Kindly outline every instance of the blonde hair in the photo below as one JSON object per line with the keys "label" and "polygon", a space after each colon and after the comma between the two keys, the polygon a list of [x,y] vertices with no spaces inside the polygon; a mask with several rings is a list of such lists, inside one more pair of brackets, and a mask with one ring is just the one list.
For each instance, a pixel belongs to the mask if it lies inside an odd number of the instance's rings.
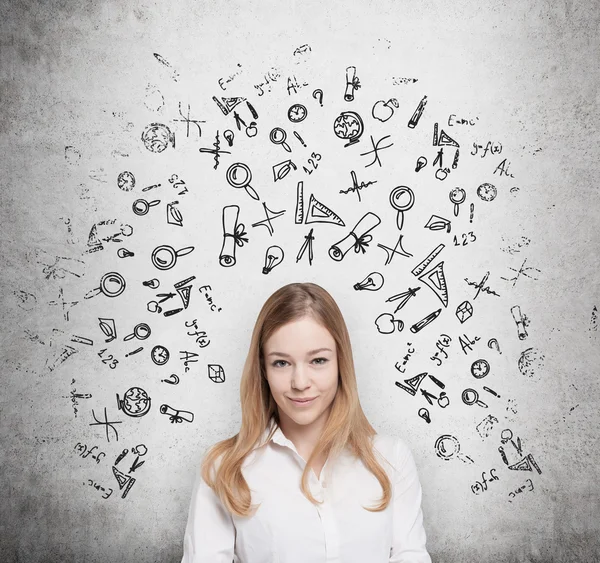
{"label": "blonde hair", "polygon": [[[307,282],[288,284],[278,289],[267,299],[257,317],[240,383],[240,393],[242,420],[239,433],[214,445],[208,450],[201,467],[202,478],[215,493],[229,512],[240,517],[253,515],[259,506],[251,505],[251,492],[241,470],[244,460],[255,447],[268,426],[271,416],[279,424],[277,405],[271,394],[266,376],[263,353],[264,344],[279,327],[309,315],[330,332],[336,343],[339,374],[338,387],[325,428],[304,468],[301,480],[301,489],[304,496],[314,504],[319,503],[310,493],[307,481],[312,462],[326,452],[330,459],[334,459],[347,447],[379,481],[384,493],[378,506],[364,509],[374,512],[384,511],[391,499],[391,484],[388,475],[375,457],[372,439],[376,432],[367,419],[360,405],[350,339],[342,313],[331,295],[319,285]],[[220,457],[221,461],[215,473],[214,467]],[[267,441],[271,439],[275,426]]]}

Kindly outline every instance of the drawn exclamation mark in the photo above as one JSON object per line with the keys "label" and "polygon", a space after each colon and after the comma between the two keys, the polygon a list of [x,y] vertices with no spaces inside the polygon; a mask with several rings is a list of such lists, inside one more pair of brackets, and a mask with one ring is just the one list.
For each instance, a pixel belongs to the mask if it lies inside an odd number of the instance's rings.
{"label": "drawn exclamation mark", "polygon": [[474,203],[471,203],[470,206],[470,223],[474,222],[473,221],[474,207]]}
{"label": "drawn exclamation mark", "polygon": [[302,145],[306,148],[307,145],[305,143],[299,134],[295,131],[294,130],[294,134],[299,141],[300,141]]}

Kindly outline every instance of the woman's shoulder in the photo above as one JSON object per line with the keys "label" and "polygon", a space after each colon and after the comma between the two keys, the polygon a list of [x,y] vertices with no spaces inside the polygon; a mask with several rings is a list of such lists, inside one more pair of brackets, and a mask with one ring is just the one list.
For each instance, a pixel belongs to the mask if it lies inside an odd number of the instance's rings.
{"label": "woman's shoulder", "polygon": [[374,437],[373,442],[374,448],[383,456],[385,460],[389,462],[395,470],[399,470],[404,463],[407,457],[411,455],[411,450],[407,443],[402,437],[386,433],[377,433]]}

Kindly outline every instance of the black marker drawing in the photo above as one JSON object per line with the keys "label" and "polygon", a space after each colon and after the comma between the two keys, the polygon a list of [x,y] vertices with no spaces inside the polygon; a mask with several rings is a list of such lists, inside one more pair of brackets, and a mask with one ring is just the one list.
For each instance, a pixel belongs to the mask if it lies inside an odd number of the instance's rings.
{"label": "black marker drawing", "polygon": [[470,203],[470,216],[469,220],[471,224],[473,222],[474,210],[474,203]]}
{"label": "black marker drawing", "polygon": [[408,348],[407,353],[403,358],[403,360],[402,364],[399,364],[399,362],[396,362],[394,367],[401,373],[405,373],[405,369],[404,368],[413,354],[415,353],[415,349],[413,348],[411,343],[407,343]]}
{"label": "black marker drawing", "polygon": [[459,187],[456,187],[450,191],[449,196],[450,201],[454,204],[454,215],[458,217],[459,211],[459,206],[464,202],[466,198],[466,194],[465,190]]}
{"label": "black marker drawing", "polygon": [[438,317],[442,310],[443,309],[439,309],[434,311],[410,327],[411,332],[416,333],[424,328]]}
{"label": "black marker drawing", "polygon": [[179,350],[181,355],[180,360],[183,360],[185,373],[187,373],[190,369],[188,365],[190,363],[194,363],[198,361],[198,354],[194,352],[184,351]]}
{"label": "black marker drawing", "polygon": [[371,135],[370,138],[372,144],[373,150],[364,153],[360,153],[360,156],[366,156],[370,154],[374,154],[374,158],[371,163],[365,166],[365,168],[372,166],[376,162],[381,167],[382,165],[379,156],[378,152],[389,148],[393,146],[393,143],[380,147],[379,144],[390,137],[390,135],[386,135],[378,140],[376,144]]}
{"label": "black marker drawing", "polygon": [[319,101],[319,103],[322,108],[323,104],[323,92],[321,89],[317,89],[313,91],[312,96],[315,100]]}
{"label": "black marker drawing", "polygon": [[498,449],[501,455],[503,461],[511,470],[532,471],[534,467],[539,474],[543,473],[530,453],[523,457],[518,461],[512,464],[509,464],[509,460],[503,447],[509,440],[516,451],[519,457],[523,456],[522,445],[519,437],[516,438],[516,444],[513,439],[514,435],[510,429],[504,429],[501,434],[501,441],[502,445]]}
{"label": "black marker drawing", "polygon": [[327,223],[341,226],[345,226],[344,221],[334,212],[324,204],[315,198],[313,194],[311,194],[307,210],[306,211],[304,222],[307,224],[314,223]]}
{"label": "black marker drawing", "polygon": [[138,199],[133,202],[132,207],[133,212],[137,215],[140,216],[146,215],[151,207],[157,206],[162,201],[157,199],[150,202],[144,199]]}
{"label": "black marker drawing", "polygon": [[228,129],[224,131],[223,136],[227,142],[229,147],[233,147],[234,133],[232,130]]}
{"label": "black marker drawing", "polygon": [[[408,186],[398,186],[391,191],[389,197],[389,201],[391,205],[397,212],[396,222],[398,230],[402,230],[404,221],[404,212],[409,210],[413,207],[415,199],[414,193]],[[402,204],[401,200],[407,196],[408,201]]]}
{"label": "black marker drawing", "polygon": [[160,408],[160,413],[169,416],[170,423],[181,423],[185,421],[190,423],[194,421],[194,416],[192,412],[182,410],[178,410],[174,409],[167,404],[163,404]]}
{"label": "black marker drawing", "polygon": [[[437,350],[430,358],[432,361],[437,362],[438,367],[442,365],[443,363],[442,359],[439,357],[442,353],[445,360],[449,358],[448,354],[445,349],[449,347],[452,340],[452,338],[446,334],[442,334],[436,342],[436,346]],[[446,386],[437,380],[432,376],[429,377],[441,388],[444,389]]]}
{"label": "black marker drawing", "polygon": [[395,381],[395,385],[408,393],[414,397],[419,389],[420,385],[423,380],[428,374],[425,372],[404,380],[403,382]]}
{"label": "black marker drawing", "polygon": [[213,302],[212,296],[208,293],[207,289],[211,291],[212,291],[212,289],[210,285],[204,285],[199,288],[198,288],[200,292],[204,291],[204,296],[208,305],[210,306],[211,311],[214,311],[221,312],[222,308],[221,307],[217,307]]}
{"label": "black marker drawing", "polygon": [[476,427],[476,429],[482,439],[487,438],[490,434],[493,428],[494,424],[498,423],[498,418],[490,414],[489,413]]}
{"label": "black marker drawing", "polygon": [[251,121],[249,125],[247,126],[245,131],[247,136],[251,138],[256,136],[258,132],[258,128],[256,127],[256,123],[255,121]]}
{"label": "black marker drawing", "polygon": [[432,215],[424,226],[424,228],[427,228],[432,231],[436,231],[446,229],[446,233],[450,233],[451,227],[451,221],[437,215]]}
{"label": "black marker drawing", "polygon": [[503,175],[511,178],[515,178],[513,174],[509,173],[510,162],[507,163],[507,159],[505,158],[496,168],[493,173],[494,174],[499,173],[499,176],[503,176]]}
{"label": "black marker drawing", "polygon": [[297,263],[303,256],[306,250],[308,249],[308,253],[309,265],[312,265],[313,255],[313,251],[312,242],[314,239],[313,233],[314,229],[312,227],[308,234],[304,236],[305,240],[298,253],[296,259]]}
{"label": "black marker drawing", "polygon": [[75,305],[79,303],[79,301],[74,301],[68,302],[64,300],[64,294],[62,286],[59,289],[59,297],[60,301],[56,300],[50,301],[47,303],[50,305],[60,305],[62,309],[63,315],[65,320],[69,322],[69,309]]}
{"label": "black marker drawing", "polygon": [[151,152],[157,153],[161,153],[168,148],[169,144],[175,149],[175,135],[166,125],[159,123],[151,123],[142,133],[141,138],[144,144],[145,148]]}
{"label": "black marker drawing", "polygon": [[160,270],[167,270],[173,268],[176,264],[178,257],[184,256],[192,252],[196,248],[192,246],[186,247],[176,250],[169,245],[160,245],[153,250],[151,257],[152,262],[155,267]]}
{"label": "black marker drawing", "polygon": [[545,356],[535,348],[528,348],[521,353],[518,362],[519,371],[524,375],[528,377],[533,377],[538,369],[543,367]]}
{"label": "black marker drawing", "polygon": [[157,53],[153,53],[154,56],[162,65],[171,70],[172,73],[171,77],[176,83],[179,77],[179,72],[163,57],[159,54]]}
{"label": "black marker drawing", "polygon": [[438,138],[438,123],[434,123],[434,127],[433,146],[453,146],[459,149],[459,144],[442,129]]}
{"label": "black marker drawing", "polygon": [[472,347],[476,342],[480,340],[480,336],[475,336],[473,340],[472,340],[465,334],[463,334],[463,335],[459,337],[459,343],[461,344],[461,348],[464,354],[467,355],[467,351],[466,350],[472,351]]}
{"label": "black marker drawing", "polygon": [[292,150],[286,141],[287,137],[287,133],[283,129],[279,127],[274,127],[271,131],[269,136],[270,140],[273,144],[280,145],[284,148],[285,151],[290,152]]}
{"label": "black marker drawing", "polygon": [[425,420],[428,424],[432,421],[431,420],[429,412],[427,408],[420,408],[418,412],[418,416]]}
{"label": "black marker drawing", "polygon": [[168,379],[162,379],[161,382],[164,382],[168,384],[175,385],[179,384],[180,380],[179,376],[175,374],[171,374]]}
{"label": "black marker drawing", "polygon": [[80,456],[85,459],[89,456],[98,464],[107,455],[103,452],[99,451],[94,455],[91,454],[99,447],[95,446],[90,448],[85,444],[78,442],[73,449],[78,451],[77,452]]}
{"label": "black marker drawing", "polygon": [[245,122],[235,110],[233,113],[233,115],[239,132],[241,129],[242,125],[247,128],[247,126]]}
{"label": "black marker drawing", "polygon": [[295,224],[299,224],[303,223],[304,217],[304,200],[303,185],[303,181],[299,181],[297,185],[296,196]]}
{"label": "black marker drawing", "polygon": [[[382,287],[384,283],[384,279],[382,275],[378,272],[371,272],[360,282],[354,284],[353,288],[358,291],[360,290],[377,291]],[[387,300],[388,302],[391,298]]]}
{"label": "black marker drawing", "polygon": [[130,476],[125,474],[120,471],[114,466],[112,468],[115,477],[118,483],[120,491],[123,489],[122,498],[125,498],[129,492],[129,491],[135,482],[135,479]]}
{"label": "black marker drawing", "polygon": [[274,245],[267,248],[265,255],[265,260],[264,265],[262,269],[262,274],[268,274],[283,261],[284,256],[284,252],[282,248],[278,245]]}
{"label": "black marker drawing", "polygon": [[101,293],[108,297],[116,297],[122,294],[125,289],[126,285],[125,279],[118,272],[108,272],[102,276],[99,287],[93,289],[87,292],[84,298],[87,299],[91,298]]}
{"label": "black marker drawing", "polygon": [[433,406],[433,402],[432,399],[437,401],[438,398],[436,396],[424,389],[420,389],[421,394],[425,397],[429,404]]}
{"label": "black marker drawing", "polygon": [[498,398],[500,398],[500,395],[492,389],[486,386],[483,386],[483,390],[484,390],[489,393],[493,395]]}
{"label": "black marker drawing", "polygon": [[294,135],[299,141],[302,145],[302,146],[306,148],[307,146],[303,139],[302,138],[297,131],[294,131]]}
{"label": "black marker drawing", "polygon": [[167,204],[166,209],[167,219],[167,223],[177,226],[183,226],[183,217],[180,211],[174,206],[180,202],[174,201]]}
{"label": "black marker drawing", "polygon": [[254,120],[257,120],[258,118],[259,117],[257,112],[253,106],[249,101],[246,101],[246,103],[247,107],[251,114]]}
{"label": "black marker drawing", "polygon": [[446,246],[443,244],[439,244],[431,253],[414,268],[410,271],[413,275],[418,277],[424,272],[427,267],[442,250]]}
{"label": "black marker drawing", "polygon": [[226,179],[231,186],[237,189],[244,188],[250,197],[255,200],[259,200],[258,194],[250,184],[252,178],[252,174],[249,167],[245,164],[241,163],[234,163],[228,169],[226,175]]}
{"label": "black marker drawing", "polygon": [[468,388],[463,391],[462,395],[462,399],[465,404],[471,406],[475,404],[483,408],[488,408],[488,405],[479,399],[479,393],[475,390],[471,388]]}
{"label": "black marker drawing", "polygon": [[380,243],[377,244],[377,247],[381,248],[386,251],[386,258],[385,265],[388,265],[392,261],[395,254],[401,255],[407,257],[412,257],[413,255],[405,251],[402,246],[402,242],[403,234],[400,234],[398,240],[393,248],[384,245]]}
{"label": "black marker drawing", "polygon": [[116,325],[114,319],[106,318],[98,318],[100,328],[104,334],[108,337],[104,342],[108,343],[115,339],[117,335]]}
{"label": "black marker drawing", "polygon": [[427,285],[437,296],[446,308],[448,305],[448,290],[443,267],[445,261],[441,261],[429,270],[421,274],[418,279]]}
{"label": "black marker drawing", "polygon": [[418,172],[426,166],[428,161],[426,157],[424,156],[419,156],[417,160],[415,168],[415,172]]}
{"label": "black marker drawing", "polygon": [[474,463],[472,459],[468,456],[460,453],[460,444],[457,438],[448,434],[444,434],[437,439],[434,446],[437,456],[446,461],[450,460],[455,457],[465,463]]}
{"label": "black marker drawing", "polygon": [[205,147],[199,148],[199,153],[206,153],[214,155],[214,161],[215,163],[213,168],[216,170],[218,167],[220,162],[220,158],[221,154],[230,154],[232,152],[221,149],[220,146],[219,131],[217,130],[215,137],[215,141],[213,144],[214,149],[204,148]]}
{"label": "black marker drawing", "polygon": [[275,182],[281,180],[287,176],[291,169],[297,170],[297,166],[289,159],[273,166],[272,169]]}
{"label": "black marker drawing", "polygon": [[491,482],[499,480],[499,476],[498,478],[497,475],[494,475],[494,471],[497,469],[490,469],[490,477],[488,481],[485,476],[486,471],[482,472],[482,478],[481,482],[477,480],[474,485],[471,485],[471,491],[477,495],[483,492],[487,491],[488,487],[487,486],[487,482],[492,483]]}
{"label": "black marker drawing", "polygon": [[495,348],[498,353],[501,354],[502,354],[497,339],[493,338],[489,340],[487,344],[488,348],[493,349]]}
{"label": "black marker drawing", "polygon": [[404,326],[404,322],[399,319],[395,319],[393,314],[387,313],[382,313],[374,321],[378,331],[381,334],[390,334],[397,330],[399,332],[403,331]]}
{"label": "black marker drawing", "polygon": [[376,181],[369,181],[366,183],[361,181],[360,185],[358,184],[356,174],[354,171],[351,171],[351,175],[353,184],[351,187],[346,190],[340,190],[339,193],[346,194],[352,192],[356,192],[359,202],[361,201],[360,190],[367,187],[373,184],[378,182]]}
{"label": "black marker drawing", "polygon": [[118,409],[123,411],[127,415],[131,417],[139,417],[143,416],[149,412],[151,404],[151,400],[146,391],[139,387],[130,387],[124,394],[122,400],[117,393],[116,396]]}
{"label": "black marker drawing", "polygon": [[103,422],[98,420],[95,415],[93,408],[92,410],[92,414],[95,421],[96,422],[88,424],[91,426],[94,425],[105,425],[106,437],[107,441],[110,442],[108,430],[110,429],[114,432],[116,440],[118,441],[118,433],[113,424],[121,423],[121,421],[108,421],[107,416],[106,407],[104,407],[104,411],[105,421]]}
{"label": "black marker drawing", "polygon": [[153,279],[145,281],[142,282],[142,285],[154,289],[158,288],[160,286],[160,282],[158,279],[154,278]]}
{"label": "black marker drawing", "polygon": [[149,190],[155,189],[162,186],[161,185],[160,183],[157,184],[155,184],[142,188],[142,192],[151,191]]}
{"label": "black marker drawing", "polygon": [[133,332],[123,338],[124,341],[128,341],[134,338],[134,337],[141,340],[144,340],[150,336],[151,330],[149,326],[145,323],[140,323],[134,326]]}
{"label": "black marker drawing", "polygon": [[303,166],[303,168],[304,172],[310,175],[311,174],[318,168],[319,163],[317,162],[321,160],[321,154],[314,152],[311,153],[311,158],[308,159],[308,164],[313,168],[308,168],[307,166]]}
{"label": "black marker drawing", "polygon": [[489,183],[482,183],[477,189],[477,195],[484,201],[488,202],[492,201],[496,198],[497,194],[497,190],[495,186]]}
{"label": "black marker drawing", "polygon": [[466,278],[464,280],[468,285],[476,287],[477,291],[474,299],[474,301],[481,291],[490,295],[500,296],[495,291],[491,290],[489,286],[484,286],[490,274],[489,270],[484,276],[480,282],[473,282]]}
{"label": "black marker drawing", "polygon": [[207,336],[207,332],[203,330],[199,330],[197,319],[190,322],[186,321],[185,324],[186,327],[195,329],[195,332],[187,331],[187,336],[196,337],[196,342],[200,348],[204,348],[209,345],[211,341]]}
{"label": "black marker drawing", "polygon": [[472,363],[471,368],[470,368],[472,376],[478,379],[482,379],[488,375],[490,371],[490,364],[484,359],[478,359]]}
{"label": "black marker drawing", "polygon": [[119,174],[117,180],[117,184],[120,189],[127,192],[132,190],[135,186],[136,180],[135,182],[135,177],[132,173],[128,171],[124,171]]}
{"label": "black marker drawing", "polygon": [[289,109],[287,113],[287,118],[293,123],[298,123],[303,121],[307,117],[308,113],[307,109],[304,105],[300,104],[293,104]]}
{"label": "black marker drawing", "polygon": [[409,300],[416,295],[416,293],[421,287],[411,288],[409,286],[409,289],[405,291],[398,294],[392,296],[387,299],[386,298],[386,302],[391,302],[400,299],[400,301],[397,306],[394,312],[395,313],[404,307]]}
{"label": "black marker drawing", "polygon": [[517,328],[518,336],[519,340],[524,340],[528,335],[526,328],[528,319],[521,314],[520,306],[516,305],[511,308],[511,313],[514,320]]}
{"label": "black marker drawing", "polygon": [[151,353],[151,358],[154,363],[161,366],[165,364],[169,361],[170,354],[167,348],[161,345],[157,345],[152,348]]}
{"label": "black marker drawing", "polygon": [[335,119],[333,128],[336,136],[341,139],[349,141],[344,146],[345,148],[358,142],[364,131],[364,125],[361,117],[358,113],[351,111],[340,112],[340,115]]}
{"label": "black marker drawing", "polygon": [[178,192],[178,195],[183,195],[188,192],[188,189],[186,184],[184,180],[179,179],[178,175],[176,174],[172,174],[168,181],[171,183],[173,188],[176,189],[183,188],[181,192]]}
{"label": "black marker drawing", "polygon": [[71,336],[71,342],[79,343],[87,345],[93,345],[93,341],[91,339],[84,337],[76,335]]}
{"label": "black marker drawing", "polygon": [[457,148],[455,152],[454,158],[452,164],[452,169],[456,169],[458,165],[459,157],[459,149]]}
{"label": "black marker drawing", "polygon": [[286,210],[285,209],[280,211],[274,212],[268,208],[265,202],[262,203],[265,213],[266,218],[251,225],[253,227],[261,226],[265,226],[268,230],[272,237],[274,231],[271,223],[271,219],[277,218],[284,214]]}
{"label": "black marker drawing", "polygon": [[184,308],[187,309],[189,305],[191,294],[192,285],[189,283],[195,279],[195,276],[191,276],[174,284],[174,287],[179,295],[182,301]]}
{"label": "black marker drawing", "polygon": [[336,261],[341,261],[349,250],[354,247],[356,253],[362,252],[365,253],[369,242],[372,240],[372,235],[368,234],[371,230],[380,224],[381,220],[376,214],[369,212],[362,217],[347,236],[331,246],[329,250],[329,256]]}
{"label": "black marker drawing", "polygon": [[531,279],[535,280],[539,279],[531,275],[526,272],[532,270],[538,273],[542,273],[539,269],[532,267],[525,267],[527,259],[525,259],[519,270],[515,269],[511,267],[509,268],[518,274],[514,278],[508,278],[502,277],[500,278],[506,281],[512,281],[513,283],[512,287],[515,287],[516,283],[521,275],[522,275]]}
{"label": "black marker drawing", "polygon": [[247,99],[240,97],[226,97],[228,98],[221,97],[221,100],[214,96],[212,98],[215,102],[224,115],[226,116],[238,105],[244,101]]}
{"label": "black marker drawing", "polygon": [[219,264],[224,267],[229,267],[235,265],[236,261],[235,253],[236,245],[242,247],[244,243],[248,243],[248,238],[244,238],[245,232],[243,223],[238,223],[239,206],[236,205],[224,206],[222,213],[223,241],[219,257]]}
{"label": "black marker drawing", "polygon": [[98,352],[98,356],[102,358],[102,363],[104,364],[108,364],[109,368],[114,370],[117,366],[119,362],[116,358],[114,358],[112,354],[110,354],[106,357],[103,358],[103,355],[107,352],[107,348],[103,349]]}
{"label": "black marker drawing", "polygon": [[533,481],[532,483],[531,479],[527,479],[524,485],[523,485],[514,491],[509,493],[509,497],[512,497],[508,501],[512,503],[511,499],[515,498],[516,494],[520,493],[526,491],[524,490],[532,491],[534,490]]}
{"label": "black marker drawing", "polygon": [[360,83],[359,79],[356,75],[356,67],[352,66],[346,67],[346,87],[344,95],[344,100],[349,102],[354,100],[354,92],[360,87]]}
{"label": "black marker drawing", "polygon": [[397,99],[393,98],[385,102],[382,100],[377,101],[374,105],[372,109],[372,117],[382,122],[386,122],[393,116],[394,112],[394,108],[398,109],[399,105]]}
{"label": "black marker drawing", "polygon": [[224,370],[222,366],[218,364],[208,364],[208,375],[209,379],[215,383],[221,383],[225,382],[225,374]]}
{"label": "black marker drawing", "polygon": [[135,254],[127,249],[125,248],[119,248],[117,251],[117,256],[120,258],[124,258],[133,257]]}
{"label": "black marker drawing", "polygon": [[200,139],[202,132],[199,123],[205,123],[205,121],[197,120],[190,119],[190,106],[188,103],[187,115],[183,115],[181,107],[181,102],[179,102],[179,113],[182,119],[173,119],[173,121],[177,121],[186,123],[186,138],[189,138],[190,128],[190,124],[196,125],[198,132],[198,136]]}
{"label": "black marker drawing", "polygon": [[425,107],[427,103],[427,96],[425,95],[421,100],[418,105],[408,123],[408,128],[415,128],[423,113]]}

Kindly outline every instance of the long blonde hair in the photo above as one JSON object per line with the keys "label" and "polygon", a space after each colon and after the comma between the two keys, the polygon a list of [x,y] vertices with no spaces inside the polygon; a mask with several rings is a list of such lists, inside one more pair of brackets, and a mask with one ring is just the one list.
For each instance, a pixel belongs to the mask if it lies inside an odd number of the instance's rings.
{"label": "long blonde hair", "polygon": [[[338,387],[325,428],[304,468],[301,480],[301,491],[314,505],[319,502],[311,494],[306,482],[312,462],[326,452],[330,459],[335,459],[347,446],[353,455],[361,459],[366,467],[378,480],[384,492],[379,506],[364,509],[374,512],[385,510],[391,499],[391,484],[388,475],[375,457],[372,439],[376,433],[364,414],[359,400],[350,339],[342,313],[331,295],[319,285],[307,282],[288,284],[278,289],[267,299],[257,317],[240,383],[240,393],[242,420],[239,433],[214,445],[208,450],[201,467],[202,477],[219,498],[229,512],[240,517],[253,515],[258,506],[251,504],[251,493],[242,472],[243,461],[256,446],[272,417],[279,424],[277,405],[271,394],[265,371],[263,352],[265,342],[281,326],[309,315],[329,331],[336,343],[339,374]],[[214,468],[217,460],[223,456],[216,472]],[[277,427],[273,427],[269,440]]]}

